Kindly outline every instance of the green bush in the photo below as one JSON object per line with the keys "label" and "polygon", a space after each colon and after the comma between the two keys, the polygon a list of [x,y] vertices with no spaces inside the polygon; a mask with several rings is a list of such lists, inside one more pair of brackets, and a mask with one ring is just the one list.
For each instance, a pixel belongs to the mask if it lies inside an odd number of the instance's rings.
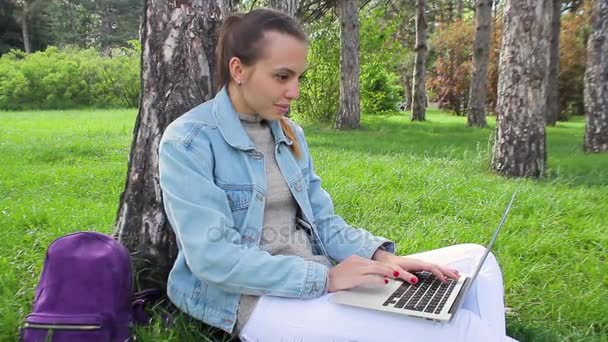
{"label": "green bush", "polygon": [[398,23],[397,19],[388,20],[383,8],[379,7],[371,11],[360,11],[360,44],[361,72],[360,76],[361,110],[364,115],[383,114],[396,111],[399,103],[403,101],[402,97],[403,89],[398,71],[400,66],[407,58],[407,50],[398,41],[395,36]]}
{"label": "green bush", "polygon": [[294,108],[298,116],[308,121],[325,122],[330,122],[334,120],[338,110],[340,86],[339,82],[340,64],[340,33],[337,24],[327,17],[321,21],[308,27],[310,39],[310,44],[308,60],[309,65],[300,87],[300,98],[295,103]]}
{"label": "green bush", "polygon": [[[406,57],[407,51],[393,38],[396,28],[396,21],[385,20],[382,8],[369,12],[361,12],[360,23],[360,91],[361,111],[364,115],[383,114],[396,111],[397,105],[401,100],[402,88],[399,81],[398,67]],[[306,76],[301,82],[300,99],[294,104],[294,109],[298,116],[306,120],[321,122],[333,122],[339,108],[340,82],[340,32],[337,20],[331,16],[327,16],[317,23],[308,26],[310,41],[310,47],[308,59],[309,65]]]}
{"label": "green bush", "polygon": [[402,93],[402,88],[398,85],[399,77],[394,73],[388,71],[386,67],[376,61],[363,65],[360,79],[361,85],[361,111],[367,115],[374,114],[384,114],[395,111],[398,104],[401,100],[400,94]]}
{"label": "green bush", "polygon": [[61,109],[83,107],[137,107],[140,85],[140,47],[138,41],[131,41],[131,47],[111,50],[112,57],[103,57],[94,49],[81,50],[72,48],[59,49],[51,46],[45,51],[28,54],[14,50],[0,57],[0,110]]}

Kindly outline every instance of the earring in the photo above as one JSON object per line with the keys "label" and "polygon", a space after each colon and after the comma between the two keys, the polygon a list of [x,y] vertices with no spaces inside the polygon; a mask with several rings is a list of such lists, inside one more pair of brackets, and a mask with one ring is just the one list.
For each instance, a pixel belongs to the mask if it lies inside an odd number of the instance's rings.
{"label": "earring", "polygon": [[239,80],[237,82],[238,86],[241,86],[242,82],[243,81]]}

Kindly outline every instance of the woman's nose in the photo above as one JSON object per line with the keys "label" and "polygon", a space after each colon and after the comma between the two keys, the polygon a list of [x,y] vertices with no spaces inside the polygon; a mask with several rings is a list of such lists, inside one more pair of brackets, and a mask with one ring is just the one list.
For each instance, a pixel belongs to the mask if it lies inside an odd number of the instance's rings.
{"label": "woman's nose", "polygon": [[286,96],[289,100],[293,100],[298,98],[299,96],[299,81],[295,80],[297,81],[291,83],[287,90],[286,95]]}

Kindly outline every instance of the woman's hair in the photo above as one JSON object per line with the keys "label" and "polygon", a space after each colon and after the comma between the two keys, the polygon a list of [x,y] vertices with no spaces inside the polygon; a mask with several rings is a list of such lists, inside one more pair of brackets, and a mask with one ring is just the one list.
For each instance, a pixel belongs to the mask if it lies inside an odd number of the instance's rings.
{"label": "woman's hair", "polygon": [[[261,58],[264,50],[264,34],[271,31],[289,35],[303,42],[308,42],[307,35],[293,18],[282,12],[273,9],[261,8],[249,12],[245,14],[235,13],[225,19],[220,29],[218,43],[216,49],[216,76],[218,91],[222,86],[227,86],[231,79],[229,64],[230,58],[237,57],[244,65],[253,65]],[[294,142],[291,148],[296,157],[300,159],[301,153],[296,135],[287,118],[283,117],[280,122],[283,131],[288,138]]]}

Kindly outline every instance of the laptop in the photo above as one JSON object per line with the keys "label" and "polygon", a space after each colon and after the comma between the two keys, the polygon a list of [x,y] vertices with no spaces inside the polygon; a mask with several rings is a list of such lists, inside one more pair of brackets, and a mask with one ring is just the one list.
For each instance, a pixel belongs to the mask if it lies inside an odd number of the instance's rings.
{"label": "laptop", "polygon": [[469,277],[461,276],[458,280],[448,279],[447,283],[440,282],[431,272],[417,272],[416,274],[419,279],[418,283],[413,285],[398,279],[391,279],[389,283],[381,288],[359,287],[343,291],[336,292],[329,300],[335,303],[389,312],[427,319],[439,322],[449,322],[463,303],[465,297],[479,273],[505,221],[514,201],[516,193],[513,193],[510,201],[503,214],[499,224],[486,248],[485,252],[479,261],[473,274]]}

